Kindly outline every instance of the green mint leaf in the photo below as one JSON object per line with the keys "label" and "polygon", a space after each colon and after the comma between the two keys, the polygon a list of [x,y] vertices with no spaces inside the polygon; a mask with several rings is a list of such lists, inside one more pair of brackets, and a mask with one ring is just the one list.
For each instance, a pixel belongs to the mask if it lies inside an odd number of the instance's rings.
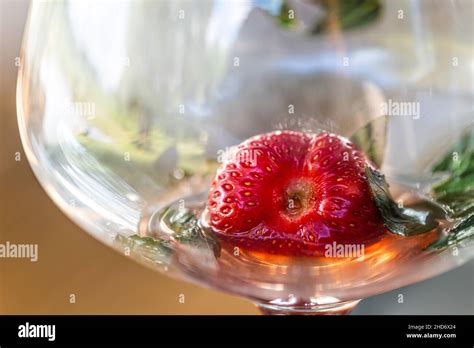
{"label": "green mint leaf", "polygon": [[156,264],[166,264],[171,251],[168,241],[158,240],[151,237],[144,237],[137,235],[128,236],[118,235],[116,236],[115,241],[119,245],[124,249],[129,248],[130,255],[134,254],[138,255],[148,261],[152,262]]}
{"label": "green mint leaf", "polygon": [[448,230],[446,235],[442,238],[428,246],[426,249],[430,251],[444,248],[455,245],[458,245],[471,240],[474,238],[474,214],[471,214],[470,216],[458,222],[449,230]]}
{"label": "green mint leaf", "polygon": [[143,248],[159,252],[168,252],[170,248],[168,242],[160,240],[157,240],[151,237],[143,237],[138,235],[126,236],[120,235],[116,235],[116,240],[120,242],[124,245],[133,248],[131,249]]}
{"label": "green mint leaf", "polygon": [[386,148],[387,128],[388,116],[382,116],[370,121],[364,126],[360,128],[351,136],[350,140],[356,145],[359,150],[363,151],[367,158],[374,163],[377,167],[381,167],[384,158],[385,148]]}
{"label": "green mint leaf", "polygon": [[170,229],[174,231],[172,238],[180,243],[192,244],[197,247],[206,247],[212,249],[212,250],[217,258],[220,254],[220,245],[218,241],[210,235],[204,234],[203,228],[200,226],[199,221],[196,216],[196,211],[183,207],[178,208],[171,208],[167,210],[163,216],[163,222],[167,224]]}
{"label": "green mint leaf", "polygon": [[130,236],[117,235],[115,241],[123,248],[129,247],[130,253],[134,253],[143,257],[149,261],[162,264],[167,262],[171,253],[173,252],[172,245],[173,240],[178,243],[187,244],[197,248],[210,249],[217,258],[220,254],[220,243],[214,238],[205,234],[196,216],[196,211],[186,208],[170,208],[162,215],[162,220],[167,226],[169,230],[173,232],[168,239],[163,239],[155,237],[134,235]]}
{"label": "green mint leaf", "polygon": [[433,173],[441,173],[446,176],[442,181],[434,186],[432,190],[433,196],[452,211],[452,217],[461,217],[466,216],[472,211],[474,203],[474,128],[471,128],[450,151],[447,152],[439,162],[435,164],[432,170]]}
{"label": "green mint leaf", "polygon": [[436,228],[438,224],[434,217],[434,215],[431,211],[412,208],[399,207],[393,200],[389,191],[388,186],[383,175],[369,166],[366,166],[365,171],[369,185],[373,195],[374,201],[384,221],[385,225],[390,232],[402,236],[412,236],[428,232]]}
{"label": "green mint leaf", "polygon": [[449,230],[445,236],[428,247],[429,250],[444,248],[461,243],[474,238],[474,128],[470,128],[460,139],[432,168],[432,173],[440,173],[444,175],[444,179],[432,187],[432,195],[439,204],[443,205],[448,213],[448,218],[456,221],[455,225]]}
{"label": "green mint leaf", "polygon": [[465,192],[448,192],[441,194],[435,195],[437,201],[444,206],[449,213],[449,218],[462,218],[470,215],[474,213],[474,190],[468,190]]}

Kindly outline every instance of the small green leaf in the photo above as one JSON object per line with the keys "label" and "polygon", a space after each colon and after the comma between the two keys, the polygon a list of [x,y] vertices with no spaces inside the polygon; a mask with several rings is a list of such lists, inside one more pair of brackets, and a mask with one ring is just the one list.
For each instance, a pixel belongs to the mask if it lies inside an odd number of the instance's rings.
{"label": "small green leaf", "polygon": [[142,237],[138,235],[133,235],[128,237],[121,235],[117,235],[116,240],[122,242],[122,244],[128,246],[133,248],[131,249],[140,248],[145,248],[151,250],[168,252],[170,248],[169,249],[169,244],[165,241],[155,239],[151,237]]}
{"label": "small green leaf", "polygon": [[386,147],[387,129],[388,116],[382,116],[370,121],[364,126],[360,128],[352,135],[350,139],[366,156],[370,160],[378,167],[381,167],[384,157]]}
{"label": "small green leaf", "polygon": [[466,132],[450,151],[447,152],[432,168],[432,173],[440,173],[444,174],[444,179],[432,187],[432,194],[434,199],[440,204],[444,206],[448,213],[448,218],[456,221],[455,225],[447,231],[447,235],[434,243],[427,248],[433,250],[443,248],[466,241],[474,237],[474,127]]}
{"label": "small green leaf", "polygon": [[431,211],[411,208],[402,208],[397,205],[392,198],[388,189],[388,186],[383,175],[369,166],[366,166],[365,170],[369,185],[371,189],[375,203],[384,221],[385,225],[390,232],[402,236],[412,236],[428,232],[436,228],[438,224],[434,217],[434,215]]}
{"label": "small green leaf", "polygon": [[191,209],[182,207],[178,208],[170,208],[163,214],[163,222],[167,224],[170,229],[174,231],[172,238],[180,243],[192,244],[198,247],[204,247],[212,249],[217,258],[220,254],[220,244],[216,239],[209,235],[205,234],[196,216],[196,212]]}
{"label": "small green leaf", "polygon": [[474,189],[472,190],[468,190],[465,192],[445,192],[442,194],[435,196],[437,201],[444,206],[449,213],[449,218],[462,218],[468,216],[474,212]]}
{"label": "small green leaf", "polygon": [[136,254],[142,256],[145,260],[150,261],[156,264],[163,264],[167,263],[168,258],[171,252],[170,244],[166,241],[161,240],[157,240],[151,237],[143,237],[138,235],[126,236],[120,235],[116,235],[115,242],[125,249],[128,247],[130,251],[130,254]]}
{"label": "small green leaf", "polygon": [[137,235],[127,236],[117,235],[116,240],[123,247],[129,247],[130,251],[142,256],[148,260],[157,263],[166,263],[167,259],[173,251],[172,246],[173,241],[184,244],[188,244],[197,248],[210,249],[217,258],[220,254],[220,243],[214,238],[205,234],[199,223],[194,210],[185,208],[170,208],[162,215],[162,220],[173,233],[171,235],[171,240],[148,236],[144,237]]}
{"label": "small green leaf", "polygon": [[432,172],[445,174],[445,179],[433,187],[433,192],[436,198],[444,200],[446,204],[450,205],[452,201],[455,205],[459,194],[463,195],[464,200],[468,197],[473,197],[474,187],[474,128],[471,128],[450,151],[446,153],[440,161],[434,165]]}
{"label": "small green leaf", "polygon": [[451,246],[460,244],[474,238],[474,214],[472,214],[465,219],[461,220],[457,223],[449,230],[447,232],[446,236],[445,236],[434,243],[428,246],[427,250],[435,250]]}

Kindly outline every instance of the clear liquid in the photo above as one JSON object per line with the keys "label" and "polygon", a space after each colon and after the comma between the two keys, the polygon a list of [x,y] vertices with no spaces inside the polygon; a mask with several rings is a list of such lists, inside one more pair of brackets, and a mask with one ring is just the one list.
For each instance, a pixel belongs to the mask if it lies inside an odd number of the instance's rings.
{"label": "clear liquid", "polygon": [[[287,305],[301,303],[319,305],[352,300],[365,297],[370,294],[386,291],[394,286],[421,280],[440,270],[440,258],[435,256],[448,252],[444,249],[427,250],[427,247],[439,240],[456,221],[445,218],[440,210],[435,212],[439,225],[435,230],[418,236],[410,237],[402,237],[387,233],[379,242],[365,246],[363,257],[301,257],[297,258],[278,256],[242,250],[218,240],[206,225],[205,216],[205,200],[207,193],[184,197],[142,218],[138,235],[165,242],[167,252],[151,251],[146,248],[135,248],[135,256],[153,267],[159,266],[165,270],[198,283],[251,298],[258,302]],[[182,227],[173,223],[183,212],[190,213],[198,222],[197,238],[184,242],[177,237]],[[429,197],[420,189],[417,193],[409,186],[393,185],[396,192],[400,192],[407,204],[421,204],[429,202]],[[418,272],[412,272],[415,266]]]}
{"label": "clear liquid", "polygon": [[[241,250],[236,254],[233,247],[214,241],[212,232],[204,228],[200,232],[203,237],[194,244],[183,243],[175,238],[176,231],[167,224],[162,215],[171,209],[179,210],[180,206],[195,211],[195,219],[200,219],[205,206],[207,190],[218,164],[215,160],[216,151],[206,154],[205,145],[210,143],[215,151],[214,139],[176,137],[177,155],[184,160],[176,165],[183,170],[169,174],[155,167],[154,157],[137,161],[138,150],[132,153],[132,161],[124,161],[121,153],[113,146],[104,150],[87,134],[77,135],[75,139],[68,132],[60,133],[60,148],[49,148],[50,159],[43,162],[52,164],[51,170],[64,181],[69,181],[78,187],[67,191],[75,201],[74,214],[80,216],[83,227],[103,239],[105,232],[116,240],[115,245],[123,254],[131,256],[156,270],[181,278],[266,303],[289,303],[294,302],[326,304],[359,299],[434,276],[463,263],[471,257],[474,250],[466,248],[455,252],[454,248],[427,251],[426,247],[441,239],[446,232],[457,221],[440,218],[437,230],[417,237],[404,238],[389,235],[379,242],[366,247],[363,259],[339,258],[300,258],[296,259],[259,254]],[[421,174],[419,170],[454,143],[469,118],[463,114],[458,119],[458,123],[450,124],[450,120],[439,118],[437,124],[426,118],[414,121],[409,118],[390,118],[389,139],[382,170],[387,176],[395,200],[402,199],[406,204],[429,201],[429,186],[441,178]],[[150,237],[156,244],[130,242],[130,236],[135,233],[142,237]],[[435,98],[449,104],[447,96],[437,94]],[[177,128],[186,128],[185,119],[177,122]],[[428,127],[435,124],[429,133],[418,130],[424,127]],[[406,134],[406,125],[419,131]],[[417,93],[431,99],[429,92]],[[162,133],[160,140],[170,140]],[[429,104],[434,113],[436,105]],[[442,143],[432,139],[443,139]]]}

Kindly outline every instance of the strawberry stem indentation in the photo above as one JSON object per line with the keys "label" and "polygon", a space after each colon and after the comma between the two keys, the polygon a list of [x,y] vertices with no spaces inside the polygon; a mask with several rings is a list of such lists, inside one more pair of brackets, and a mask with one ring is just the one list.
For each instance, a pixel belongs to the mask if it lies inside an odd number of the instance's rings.
{"label": "strawberry stem indentation", "polygon": [[284,205],[283,209],[285,214],[289,217],[297,217],[303,215],[307,212],[310,207],[313,200],[313,191],[310,183],[303,179],[295,179],[290,182],[286,188],[284,195],[283,203]]}

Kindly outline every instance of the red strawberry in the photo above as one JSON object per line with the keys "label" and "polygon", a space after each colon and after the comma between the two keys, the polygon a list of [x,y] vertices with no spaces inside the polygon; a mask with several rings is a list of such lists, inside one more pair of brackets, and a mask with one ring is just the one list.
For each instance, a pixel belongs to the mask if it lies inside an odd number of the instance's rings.
{"label": "red strawberry", "polygon": [[370,165],[362,152],[346,139],[330,133],[313,135],[292,131],[278,131],[251,138],[236,147],[232,155],[221,166],[211,186],[208,198],[208,210],[209,224],[219,237],[233,245],[249,250],[288,256],[323,256],[326,244],[359,244],[375,241],[384,231],[383,221],[374,203],[364,170],[366,165]]}

